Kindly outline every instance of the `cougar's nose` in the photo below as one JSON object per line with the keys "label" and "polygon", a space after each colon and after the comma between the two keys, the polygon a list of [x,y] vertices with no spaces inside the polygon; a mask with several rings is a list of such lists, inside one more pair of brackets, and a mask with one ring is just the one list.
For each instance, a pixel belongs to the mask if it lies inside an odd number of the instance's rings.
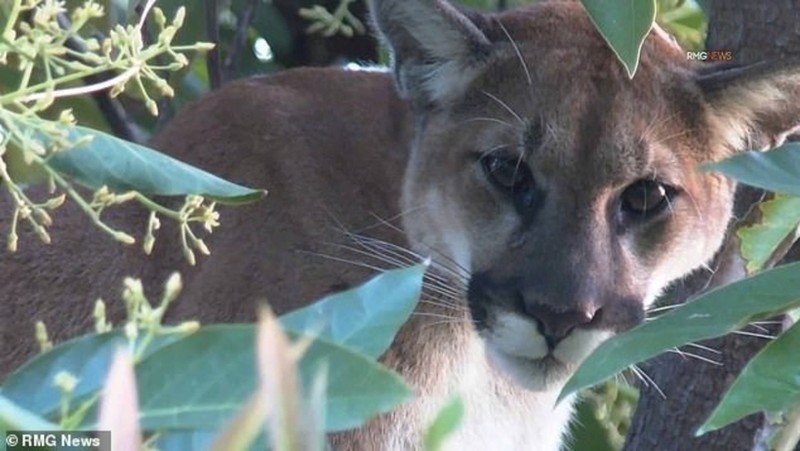
{"label": "cougar's nose", "polygon": [[544,336],[550,349],[554,349],[556,345],[573,331],[577,327],[591,323],[599,311],[590,305],[581,306],[562,312],[558,312],[544,304],[525,302],[523,306],[524,313],[536,321],[540,333]]}

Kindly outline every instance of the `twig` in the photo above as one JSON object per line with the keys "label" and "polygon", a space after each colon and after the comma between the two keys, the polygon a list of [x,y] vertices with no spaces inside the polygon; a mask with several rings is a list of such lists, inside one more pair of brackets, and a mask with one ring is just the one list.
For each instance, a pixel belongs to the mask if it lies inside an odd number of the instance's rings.
{"label": "twig", "polygon": [[217,0],[205,0],[206,35],[208,40],[216,45],[215,47],[207,53],[207,68],[211,90],[215,90],[222,86],[222,74],[219,49],[218,45],[220,41],[219,33],[218,12],[218,4]]}
{"label": "twig", "polygon": [[31,102],[47,98],[55,98],[68,97],[94,93],[101,91],[107,90],[116,85],[125,83],[140,71],[140,67],[134,66],[129,68],[125,71],[113,77],[96,84],[78,87],[60,89],[49,92],[41,92],[28,95],[22,98],[20,102]]}
{"label": "twig", "polygon": [[246,41],[248,30],[254,18],[258,6],[259,0],[249,0],[246,5],[243,12],[237,19],[237,27],[232,45],[224,63],[224,73],[226,81],[233,77],[238,66],[240,53]]}

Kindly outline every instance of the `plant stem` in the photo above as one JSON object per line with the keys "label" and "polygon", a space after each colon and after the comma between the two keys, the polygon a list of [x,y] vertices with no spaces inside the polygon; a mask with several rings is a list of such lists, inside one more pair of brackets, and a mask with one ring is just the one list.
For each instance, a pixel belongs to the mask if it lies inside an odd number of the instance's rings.
{"label": "plant stem", "polygon": [[22,0],[14,0],[11,10],[3,31],[3,37],[5,38],[12,30],[17,21],[19,14],[21,10],[21,4]]}

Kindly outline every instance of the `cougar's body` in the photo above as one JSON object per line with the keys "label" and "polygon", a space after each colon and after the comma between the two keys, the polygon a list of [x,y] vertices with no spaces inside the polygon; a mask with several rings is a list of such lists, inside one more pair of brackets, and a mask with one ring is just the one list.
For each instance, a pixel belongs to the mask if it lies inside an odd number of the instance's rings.
{"label": "cougar's body", "polygon": [[[417,395],[415,400],[359,429],[331,436],[331,444],[341,450],[402,450],[419,448],[422,430],[448,397],[459,393],[465,401],[466,418],[447,449],[558,450],[571,414],[571,399],[555,406],[557,393],[582,359],[603,340],[642,321],[645,309],[669,283],[708,262],[721,244],[730,216],[734,184],[718,174],[697,172],[697,166],[748,148],[769,148],[798,123],[800,96],[795,62],[726,71],[726,67],[696,66],[661,33],[651,33],[644,44],[637,75],[631,80],[577,2],[552,2],[492,15],[460,11],[442,0],[372,0],[373,18],[393,54],[393,74],[352,72],[335,69],[306,69],[232,83],[183,110],[152,142],[153,147],[239,183],[270,189],[269,197],[255,205],[223,210],[223,224],[208,241],[213,253],[187,268],[166,226],[151,258],[105,240],[89,244],[85,223],[73,208],[60,211],[52,234],[55,244],[46,249],[29,236],[22,237],[20,253],[1,260],[7,283],[2,287],[3,373],[32,353],[31,319],[44,319],[58,338],[74,335],[87,326],[88,303],[95,297],[113,298],[123,275],[140,276],[154,291],[173,269],[184,273],[185,290],[172,313],[174,318],[198,318],[205,322],[253,320],[257,301],[267,299],[279,313],[299,307],[322,295],[362,282],[370,271],[358,265],[360,257],[409,261],[429,255],[433,260],[430,283],[412,319],[405,325],[381,361],[407,378]],[[145,213],[122,208],[110,220],[127,229],[144,230]],[[356,235],[378,239],[383,245],[365,247]]]}

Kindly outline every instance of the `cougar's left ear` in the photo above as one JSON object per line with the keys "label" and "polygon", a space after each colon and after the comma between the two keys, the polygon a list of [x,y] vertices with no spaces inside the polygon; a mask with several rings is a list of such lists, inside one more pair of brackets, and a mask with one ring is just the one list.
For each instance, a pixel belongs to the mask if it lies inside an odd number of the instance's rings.
{"label": "cougar's left ear", "polygon": [[464,14],[445,1],[439,0],[371,0],[371,9],[374,22],[392,52],[393,68],[400,93],[412,101],[413,106],[424,108],[444,103],[462,93],[468,84],[476,77],[490,53],[490,42],[482,31]]}
{"label": "cougar's left ear", "polygon": [[767,149],[781,144],[789,133],[796,132],[800,124],[800,59],[786,59],[777,61],[764,62],[742,67],[711,67],[697,74],[697,82],[714,111],[727,130],[731,130],[732,134],[728,139],[730,145],[738,150]]}

